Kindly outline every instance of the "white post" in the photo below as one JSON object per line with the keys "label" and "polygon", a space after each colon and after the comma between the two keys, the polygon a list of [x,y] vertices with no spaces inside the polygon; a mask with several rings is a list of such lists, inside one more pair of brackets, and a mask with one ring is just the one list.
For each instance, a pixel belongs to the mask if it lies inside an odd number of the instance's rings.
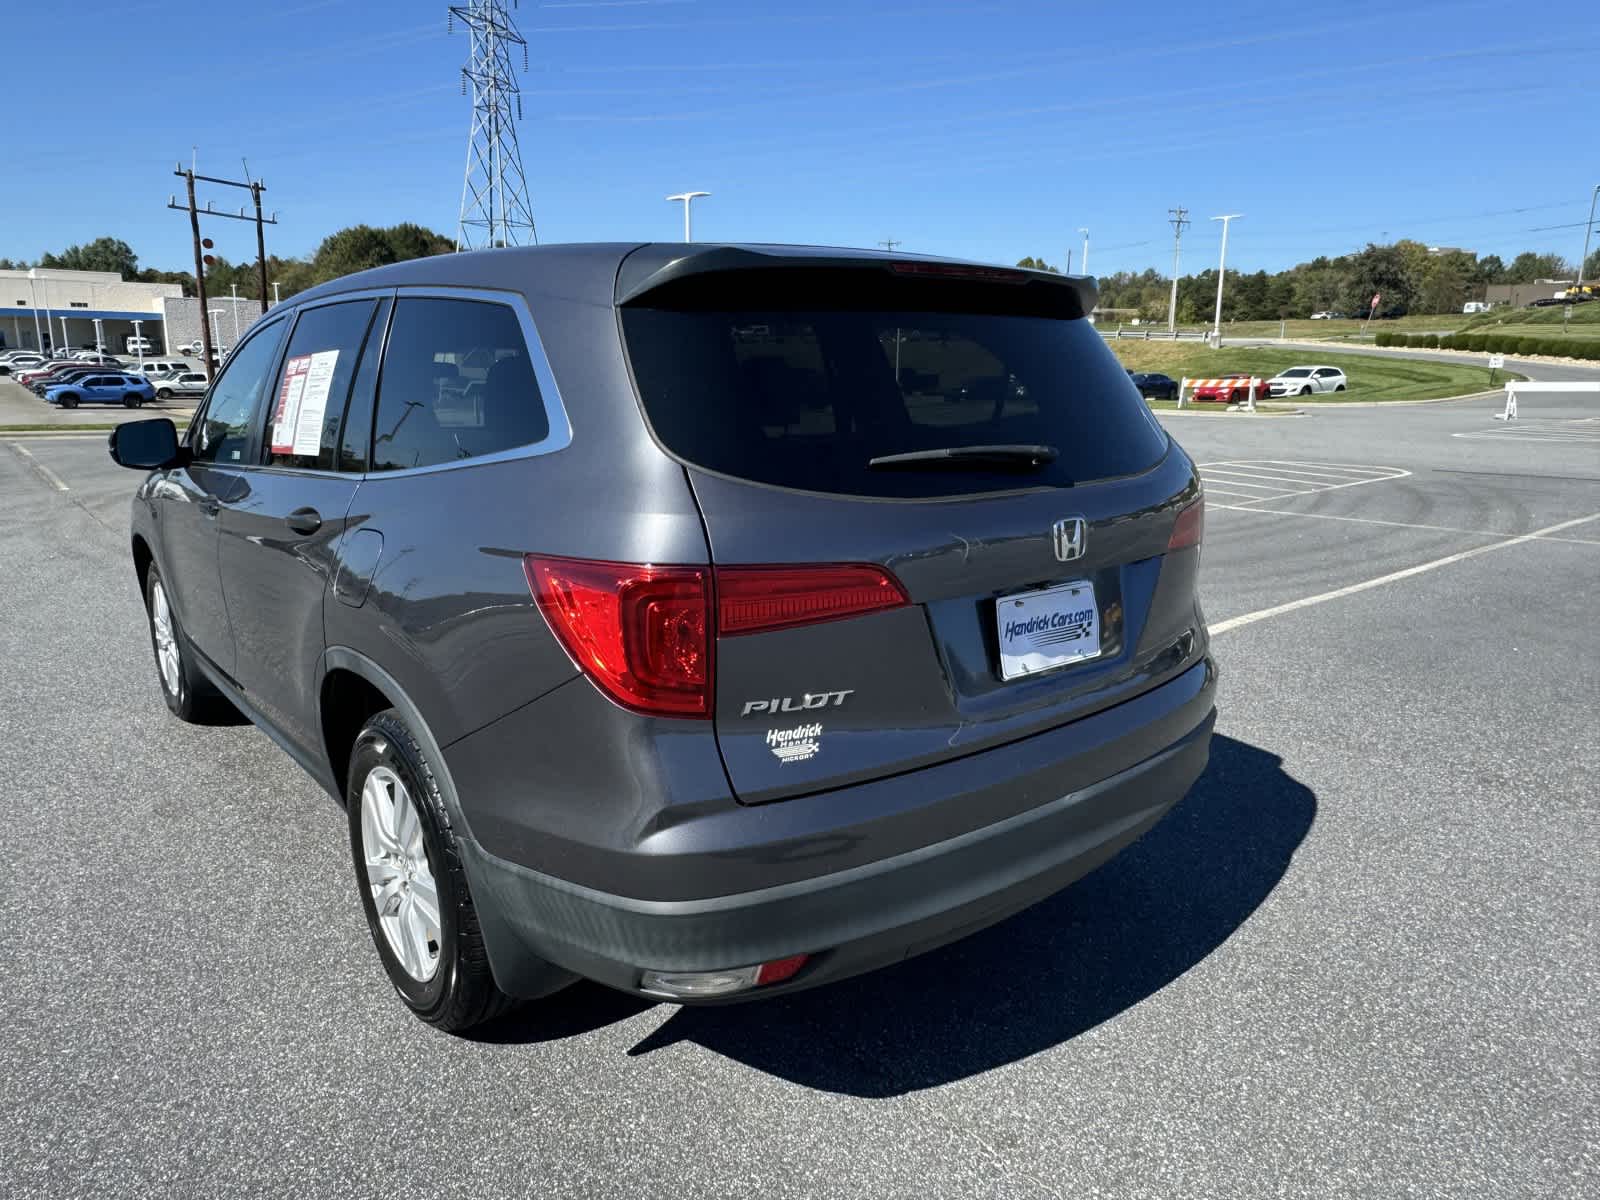
{"label": "white post", "polygon": [[104,353],[104,342],[103,319],[99,318],[93,318],[92,320],[95,332],[96,349],[97,353]]}
{"label": "white post", "polygon": [[67,324],[68,318],[64,314],[60,319],[62,330],[62,346],[61,348],[63,352],[70,349],[70,339]]}
{"label": "white post", "polygon": [[1183,377],[1180,381],[1180,385],[1177,397],[1177,408],[1181,410],[1184,406],[1185,395],[1190,386],[1191,382],[1189,378]]}
{"label": "white post", "polygon": [[36,343],[36,348],[42,355],[44,346],[40,330],[38,307],[38,302],[35,287],[36,271],[31,267],[28,272],[30,287],[30,304],[32,311]]}
{"label": "white post", "polygon": [[136,369],[141,376],[143,375],[144,355],[144,340],[142,334],[142,327],[143,321],[136,320],[132,322],[136,346],[137,364]]}
{"label": "white post", "polygon": [[686,243],[692,241],[691,206],[694,199],[709,196],[710,192],[702,191],[688,191],[667,196],[666,201],[671,202],[682,202],[684,206],[684,239]]}
{"label": "white post", "polygon": [[279,292],[280,284],[276,281],[272,282],[273,292],[273,299],[274,307],[281,303]]}
{"label": "white post", "polygon": [[235,337],[234,344],[237,345],[239,338],[239,323],[237,306],[239,299],[237,292],[237,283],[231,285],[233,310],[233,320]]}
{"label": "white post", "polygon": [[1087,269],[1089,245],[1089,229],[1081,227],[1077,231],[1083,235],[1083,248],[1082,257],[1080,265],[1080,273],[1087,275]]}
{"label": "white post", "polygon": [[1227,214],[1210,219],[1223,222],[1223,229],[1219,262],[1219,271],[1213,333],[1213,345],[1219,347],[1221,343],[1220,321],[1225,273],[1225,265],[1228,236],[1231,220],[1237,218],[1243,214]]}
{"label": "white post", "polygon": [[[219,309],[208,309],[212,328],[212,344],[214,349],[220,345],[220,332],[218,323],[218,319],[224,310]],[[209,371],[210,364],[206,364]]]}
{"label": "white post", "polygon": [[1506,385],[1506,404],[1502,413],[1494,415],[1496,419],[1506,421],[1516,420],[1518,416],[1517,405],[1517,381],[1508,381]]}

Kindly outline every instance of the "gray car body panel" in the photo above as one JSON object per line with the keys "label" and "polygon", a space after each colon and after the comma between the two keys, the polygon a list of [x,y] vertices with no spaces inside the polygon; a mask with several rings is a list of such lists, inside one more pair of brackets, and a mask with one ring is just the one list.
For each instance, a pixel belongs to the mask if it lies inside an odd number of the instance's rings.
{"label": "gray car body panel", "polygon": [[[763,921],[821,911],[805,905],[766,909],[767,889],[792,885],[820,896],[829,877],[854,871],[851,896],[895,894],[894,911],[870,935],[875,951],[840,955],[795,983],[816,982],[999,918],[1007,906],[926,865],[909,876],[871,866],[943,846],[954,853],[995,823],[1072,807],[1070,796],[1102,796],[1069,820],[1079,841],[1036,870],[984,868],[1012,902],[1069,882],[1175,804],[1203,765],[1215,687],[1194,590],[1198,551],[1163,552],[1177,510],[1199,493],[1193,464],[1176,448],[1145,474],[1059,494],[1036,489],[959,501],[872,504],[869,522],[858,499],[792,493],[693,471],[660,446],[642,417],[616,315],[620,273],[633,256],[636,284],[687,258],[683,247],[623,244],[482,252],[416,260],[336,280],[285,301],[286,312],[352,293],[497,292],[526,308],[553,374],[572,438],[558,449],[364,475],[253,466],[175,469],[151,474],[134,498],[133,527],[170,581],[180,623],[206,639],[204,669],[334,794],[343,797],[323,741],[322,684],[329,670],[359,674],[395,701],[435,751],[464,838],[497,978],[511,992],[533,993],[547,976],[528,967],[531,953],[621,987],[637,987],[637,967],[713,961],[717,953],[811,941],[761,935]],[[578,670],[539,615],[524,572],[525,553],[653,563],[860,561],[888,565],[911,591],[911,608],[719,644],[717,721],[645,717],[611,704]],[[972,590],[1014,588],[1021,560],[1048,552],[1050,521],[1070,512],[1085,515],[1105,573],[1102,599],[1120,602],[1103,661],[1064,679],[997,688],[979,683],[990,651],[970,613]],[[776,789],[735,790],[728,776],[746,750],[724,711],[745,697],[811,692],[822,686],[876,688],[904,719],[852,730],[868,754],[839,749]],[[749,933],[706,934],[701,953],[613,957],[623,942],[540,925],[583,915],[536,901],[547,880],[617,903],[691,904],[753,893]],[[860,679],[790,677],[811,639],[828,645],[815,662],[859,661]],[[743,258],[872,259],[864,252],[765,247],[695,249]],[[282,515],[308,504],[322,512],[323,528],[302,538],[282,535]],[[198,478],[222,477],[223,523],[200,513]],[[928,654],[874,659],[874,647],[920,639]],[[1089,818],[1116,795],[1123,814],[1096,834]],[[201,575],[207,529],[220,562],[209,583]],[[1026,578],[1039,584],[1075,574],[1052,562]],[[794,643],[761,666],[761,644],[773,636]],[[272,604],[271,620],[244,609]]]}

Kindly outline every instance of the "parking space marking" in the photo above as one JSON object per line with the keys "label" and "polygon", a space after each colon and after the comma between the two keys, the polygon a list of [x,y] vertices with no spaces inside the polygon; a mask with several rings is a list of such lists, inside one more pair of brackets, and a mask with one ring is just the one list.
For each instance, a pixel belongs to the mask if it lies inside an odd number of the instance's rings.
{"label": "parking space marking", "polygon": [[[1362,524],[1429,532],[1437,532],[1494,538],[1502,538],[1508,535],[1502,530],[1481,530],[1323,513],[1305,512],[1215,503],[1208,501],[1207,508],[1247,513]],[[1541,540],[1600,546],[1600,539],[1570,538],[1548,535],[1530,534]]]}
{"label": "parking space marking", "polygon": [[1244,504],[1272,501],[1404,478],[1411,474],[1410,470],[1368,465],[1308,462],[1293,460],[1234,460],[1199,464],[1207,492],[1240,498]]}
{"label": "parking space marking", "polygon": [[1276,616],[1348,596],[1496,551],[1548,538],[1552,534],[1600,519],[1600,512],[1568,520],[1535,531],[1457,553],[1333,590],[1226,619],[1208,626],[1208,632],[1213,636]]}
{"label": "parking space marking", "polygon": [[1567,420],[1546,420],[1520,421],[1486,429],[1460,432],[1451,435],[1456,438],[1478,440],[1503,440],[1527,442],[1553,442],[1575,444],[1600,443],[1600,427],[1596,427],[1595,418],[1579,418]]}
{"label": "parking space marking", "polygon": [[67,484],[63,481],[52,471],[42,463],[25,447],[15,440],[7,443],[23,458],[25,462],[51,486],[57,491],[66,492],[70,490]]}

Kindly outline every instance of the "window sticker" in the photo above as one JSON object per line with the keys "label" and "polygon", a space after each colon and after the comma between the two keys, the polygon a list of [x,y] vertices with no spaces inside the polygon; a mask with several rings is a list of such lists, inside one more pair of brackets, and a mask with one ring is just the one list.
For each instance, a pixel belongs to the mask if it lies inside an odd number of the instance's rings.
{"label": "window sticker", "polygon": [[287,360],[273,425],[271,453],[277,455],[315,456],[319,452],[323,424],[333,377],[340,353],[337,348],[307,355],[291,357]]}

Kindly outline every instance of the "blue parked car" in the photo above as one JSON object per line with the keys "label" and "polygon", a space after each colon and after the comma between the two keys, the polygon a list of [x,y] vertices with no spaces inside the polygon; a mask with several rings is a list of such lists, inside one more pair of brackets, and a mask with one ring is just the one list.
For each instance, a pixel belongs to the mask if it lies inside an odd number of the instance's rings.
{"label": "blue parked car", "polygon": [[127,374],[104,373],[86,375],[47,390],[44,395],[45,401],[66,408],[73,408],[84,402],[121,404],[132,409],[155,399],[155,390],[146,379]]}

